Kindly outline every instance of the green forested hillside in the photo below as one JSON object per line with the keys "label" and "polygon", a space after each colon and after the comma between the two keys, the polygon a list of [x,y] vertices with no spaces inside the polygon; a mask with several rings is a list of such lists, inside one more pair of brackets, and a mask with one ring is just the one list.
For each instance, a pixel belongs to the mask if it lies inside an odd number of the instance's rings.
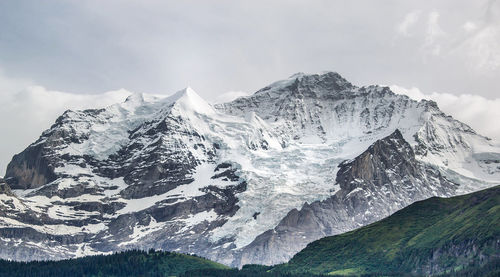
{"label": "green forested hillside", "polygon": [[60,261],[28,262],[30,263],[16,262],[0,261],[0,276],[10,277],[23,276],[51,277],[66,276],[114,276],[118,277],[133,276],[177,276],[189,270],[202,269],[228,269],[228,267],[222,265],[199,257],[168,252],[152,251],[147,252],[134,250],[105,256],[100,255]]}
{"label": "green forested hillside", "polygon": [[286,264],[278,266],[272,270],[283,272],[306,272],[320,274],[343,274],[382,273],[405,274],[411,273],[420,275],[435,274],[460,270],[465,267],[472,266],[479,269],[482,265],[500,258],[500,186],[463,196],[449,198],[433,198],[415,203],[378,222],[344,234],[321,239],[310,244],[295,256]]}

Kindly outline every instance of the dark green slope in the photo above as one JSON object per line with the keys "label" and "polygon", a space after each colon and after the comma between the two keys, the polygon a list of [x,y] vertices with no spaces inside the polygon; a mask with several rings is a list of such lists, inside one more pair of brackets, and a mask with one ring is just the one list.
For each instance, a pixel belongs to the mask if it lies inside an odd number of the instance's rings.
{"label": "dark green slope", "polygon": [[306,272],[318,274],[401,273],[410,273],[422,275],[443,273],[471,266],[480,266],[500,257],[500,186],[462,196],[450,198],[433,198],[415,203],[395,213],[386,219],[348,233],[321,239],[310,244],[303,250],[297,254],[286,264],[275,267],[272,271],[285,272]]}
{"label": "dark green slope", "polygon": [[63,276],[114,276],[118,277],[133,276],[178,276],[183,273],[190,270],[205,269],[229,269],[225,266],[199,257],[169,252],[151,251],[147,252],[134,250],[105,256],[100,255],[60,261],[28,262],[16,262],[0,261],[0,276],[7,276],[11,277],[20,276],[35,276],[39,277],[48,276],[54,277]]}

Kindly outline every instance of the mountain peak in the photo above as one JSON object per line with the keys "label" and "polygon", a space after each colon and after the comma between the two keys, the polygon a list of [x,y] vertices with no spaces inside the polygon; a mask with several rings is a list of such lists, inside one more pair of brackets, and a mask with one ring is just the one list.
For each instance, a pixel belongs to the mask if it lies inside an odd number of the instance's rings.
{"label": "mountain peak", "polygon": [[134,92],[134,93],[130,95],[126,98],[125,102],[143,102],[144,100],[143,94],[141,93]]}
{"label": "mountain peak", "polygon": [[202,114],[211,114],[215,113],[214,108],[206,101],[200,96],[190,87],[187,87],[183,89],[164,99],[162,102],[170,104],[179,109],[185,111],[193,111]]}
{"label": "mountain peak", "polygon": [[175,102],[179,99],[183,98],[184,97],[188,97],[192,96],[195,97],[199,97],[199,96],[190,86],[187,87],[176,92],[167,98],[169,101],[170,102]]}
{"label": "mountain peak", "polygon": [[142,93],[139,93],[135,92],[127,97],[122,106],[122,107],[131,108],[135,108],[144,104],[144,97]]}
{"label": "mountain peak", "polygon": [[367,150],[353,160],[344,163],[340,165],[340,174],[337,175],[337,181],[345,186],[345,188],[349,188],[356,184],[355,180],[362,180],[368,183],[374,182],[380,185],[388,181],[381,177],[387,169],[400,173],[401,176],[410,176],[415,175],[417,171],[416,166],[416,162],[414,153],[409,143],[405,141],[400,131],[397,129],[386,137],[378,140],[371,145]]}
{"label": "mountain peak", "polygon": [[339,74],[339,73],[331,71],[325,71],[320,73],[314,74],[304,74],[296,79],[299,80],[301,87],[308,88],[319,87],[323,89],[332,89],[336,91],[347,89],[349,89],[354,86]]}
{"label": "mountain peak", "polygon": [[293,94],[310,95],[308,96],[315,97],[331,94],[333,92],[337,92],[349,90],[357,88],[349,82],[338,73],[331,71],[325,71],[313,74],[308,74],[300,72],[293,75],[286,79],[275,82],[263,88],[255,93],[256,94],[266,93],[271,91],[282,92],[287,91]]}
{"label": "mountain peak", "polygon": [[326,71],[315,72],[317,73],[312,73],[298,72],[292,75],[287,79],[291,79],[302,78],[304,77],[307,78],[313,76],[322,76],[327,77],[340,78],[344,79],[339,73],[335,71],[325,70]]}

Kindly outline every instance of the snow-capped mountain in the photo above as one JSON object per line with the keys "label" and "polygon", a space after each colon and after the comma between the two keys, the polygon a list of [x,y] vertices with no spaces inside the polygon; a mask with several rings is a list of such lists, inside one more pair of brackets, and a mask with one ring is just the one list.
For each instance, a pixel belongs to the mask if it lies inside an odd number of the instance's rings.
{"label": "snow-capped mountain", "polygon": [[477,134],[468,126],[442,113],[434,102],[422,100],[418,102],[379,86],[356,87],[336,73],[328,72],[314,75],[299,74],[272,84],[252,95],[212,107],[189,87],[166,98],[145,97],[139,94],[132,95],[125,101],[100,110],[67,111],[35,142],[13,157],[0,188],[0,257],[19,260],[56,259],[135,248],[157,248],[197,254],[237,267],[246,263],[273,263],[284,262],[308,243],[323,236],[341,233],[378,220],[415,201],[434,196],[450,196],[480,189],[500,183],[500,148],[487,138]]}

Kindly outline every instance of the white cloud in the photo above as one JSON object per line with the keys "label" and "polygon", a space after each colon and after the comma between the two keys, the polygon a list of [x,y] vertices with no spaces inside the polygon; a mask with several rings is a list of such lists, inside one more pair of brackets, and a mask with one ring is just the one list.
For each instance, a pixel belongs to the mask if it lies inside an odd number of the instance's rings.
{"label": "white cloud", "polygon": [[32,85],[32,81],[24,79],[13,78],[8,76],[6,76],[5,72],[1,67],[0,70],[0,97],[3,98],[7,96],[14,91],[19,91],[26,87]]}
{"label": "white cloud", "polygon": [[401,34],[405,36],[411,36],[410,29],[418,22],[421,12],[420,10],[414,10],[414,11],[407,13],[404,18],[402,22],[400,22],[397,26],[397,31]]}
{"label": "white cloud", "polygon": [[425,40],[424,45],[424,49],[429,49],[431,54],[435,56],[440,55],[441,51],[441,45],[438,40],[445,35],[445,33],[440,26],[439,21],[440,14],[436,11],[433,11],[428,14],[427,28]]}
{"label": "white cloud", "polygon": [[[466,21],[462,27],[465,37],[454,51],[458,53],[463,52],[466,58],[476,71],[494,72],[500,68],[500,5],[496,5],[497,1],[489,1],[486,11],[482,18],[475,21],[470,20]],[[499,74],[497,72],[493,74]]]}
{"label": "white cloud", "polygon": [[500,124],[496,124],[496,120],[500,119],[500,98],[492,99],[488,99],[481,96],[468,94],[456,95],[445,93],[439,93],[435,92],[428,94],[424,93],[417,88],[406,88],[392,84],[391,88],[395,93],[407,95],[411,98],[417,100],[426,99],[435,101],[442,111],[467,124],[480,134],[494,139],[498,142],[500,142]]}
{"label": "white cloud", "polygon": [[464,46],[466,49],[470,60],[474,62],[476,69],[488,69],[492,70],[496,69],[500,67],[500,44],[498,43],[500,40],[500,26],[492,25],[487,26],[465,41]]}
{"label": "white cloud", "polygon": [[[398,40],[394,47],[396,49],[401,46],[406,48],[404,53],[409,53],[407,57],[400,58],[399,60],[412,59],[413,83],[417,83],[419,87],[441,91],[453,91],[459,93],[468,93],[471,89],[478,88],[474,93],[479,93],[485,96],[496,97],[496,91],[498,87],[500,68],[500,1],[494,0],[484,0],[472,2],[454,2],[451,10],[451,2],[444,4],[435,3],[418,6],[419,15],[415,9],[406,15],[403,20],[397,24],[395,33]],[[394,79],[391,83],[408,83],[408,81],[398,81]],[[425,80],[420,76],[426,76]]]}
{"label": "white cloud", "polygon": [[464,31],[469,32],[471,32],[477,29],[477,25],[473,22],[472,21],[469,21],[465,22],[463,26],[462,26],[464,30]]}

